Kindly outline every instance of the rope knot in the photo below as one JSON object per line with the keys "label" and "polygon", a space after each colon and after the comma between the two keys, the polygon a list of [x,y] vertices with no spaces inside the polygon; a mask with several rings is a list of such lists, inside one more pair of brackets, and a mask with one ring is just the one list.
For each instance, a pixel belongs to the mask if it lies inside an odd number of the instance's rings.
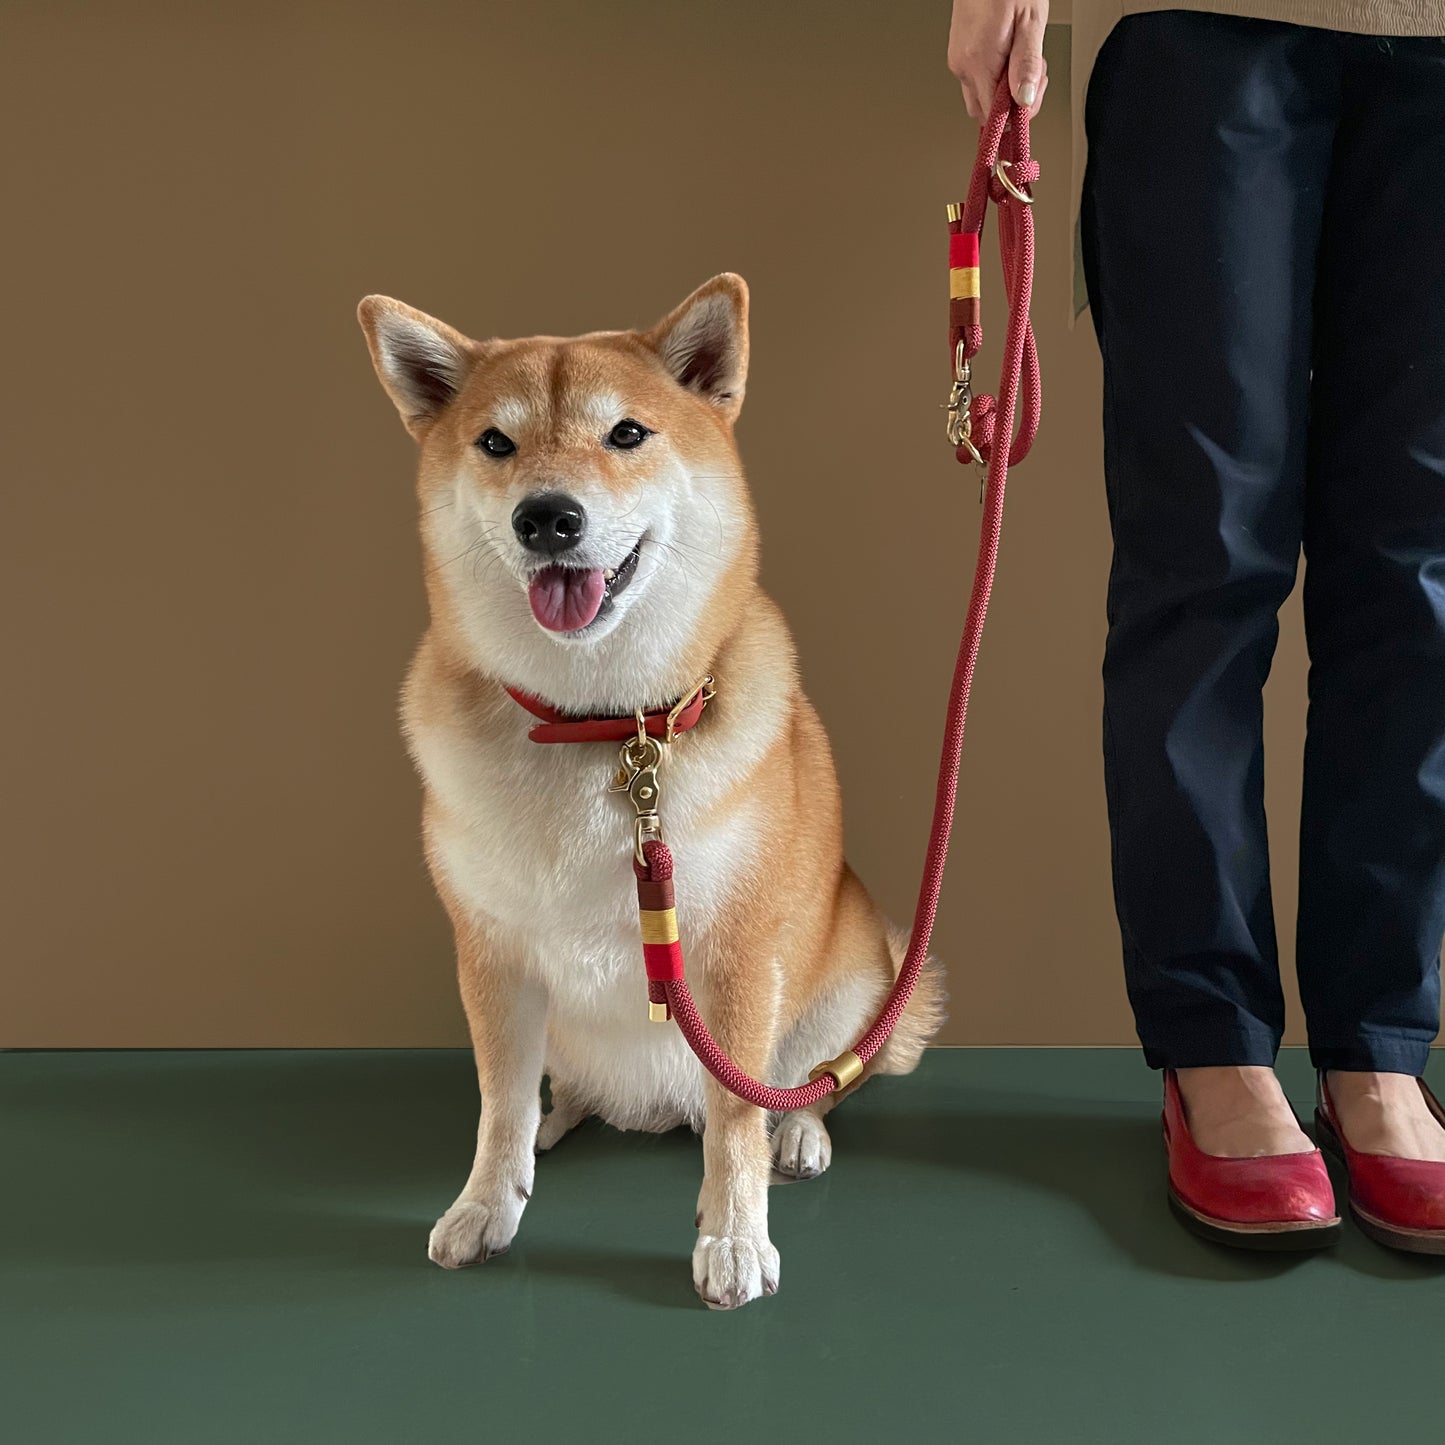
{"label": "rope knot", "polygon": [[[1020,189],[1026,189],[1036,183],[1040,178],[1040,167],[1038,161],[1031,159],[1009,163],[1009,179]],[[997,205],[1004,205],[1013,198],[996,174],[990,177],[988,185],[990,199]]]}
{"label": "rope knot", "polygon": [[969,407],[970,423],[969,440],[986,463],[994,440],[996,426],[996,401],[992,395],[982,394],[974,397]]}

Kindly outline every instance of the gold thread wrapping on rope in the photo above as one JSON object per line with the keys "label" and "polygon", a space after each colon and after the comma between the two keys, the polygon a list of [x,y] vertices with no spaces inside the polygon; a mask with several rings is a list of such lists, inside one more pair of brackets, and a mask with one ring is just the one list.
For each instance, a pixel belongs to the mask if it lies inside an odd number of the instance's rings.
{"label": "gold thread wrapping on rope", "polygon": [[641,936],[643,944],[666,945],[679,941],[679,935],[676,913],[674,907],[661,910],[640,909]]}
{"label": "gold thread wrapping on rope", "polygon": [[980,297],[980,267],[956,267],[950,269],[950,299],[976,299]]}

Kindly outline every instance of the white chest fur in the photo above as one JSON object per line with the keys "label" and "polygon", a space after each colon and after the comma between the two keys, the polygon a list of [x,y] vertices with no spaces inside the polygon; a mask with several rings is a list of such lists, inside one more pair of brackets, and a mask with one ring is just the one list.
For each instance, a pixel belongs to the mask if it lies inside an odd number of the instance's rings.
{"label": "white chest fur", "polygon": [[[520,722],[500,739],[446,726],[414,725],[411,744],[432,797],[431,838],[434,859],[450,892],[479,919],[517,967],[544,986],[548,997],[548,1069],[618,1126],[647,1128],[702,1117],[702,1071],[677,1029],[649,1023],[631,855],[634,810],[625,795],[607,791],[618,760],[615,744],[535,744]],[[705,981],[708,922],[736,900],[745,871],[754,861],[760,809],[739,795],[737,784],[752,768],[767,740],[712,737],[703,728],[674,742],[660,772],[661,812],[669,842],[679,859],[678,910],[691,976]]]}

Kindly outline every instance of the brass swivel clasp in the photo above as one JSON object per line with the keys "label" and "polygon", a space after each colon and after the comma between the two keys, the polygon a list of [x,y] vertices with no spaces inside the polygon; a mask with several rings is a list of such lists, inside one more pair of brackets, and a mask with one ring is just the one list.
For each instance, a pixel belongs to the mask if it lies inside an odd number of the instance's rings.
{"label": "brass swivel clasp", "polygon": [[951,446],[965,449],[978,464],[983,465],[984,459],[971,441],[972,416],[971,365],[964,353],[964,343],[960,340],[955,347],[952,382],[948,399],[944,406],[947,414],[946,433]]}
{"label": "brass swivel clasp", "polygon": [[[971,439],[972,417],[971,365],[964,351],[964,344],[961,340],[956,343],[953,364],[953,379],[945,409],[947,414],[946,431],[949,442],[954,448],[964,450],[981,469],[987,467],[984,458]],[[984,498],[986,473],[980,476],[980,503]]]}
{"label": "brass swivel clasp", "polygon": [[663,743],[646,733],[643,717],[639,711],[637,736],[626,739],[621,748],[619,767],[609,788],[613,792],[626,792],[635,809],[634,840],[634,855],[640,865],[646,866],[644,846],[649,840],[663,841],[663,834],[659,810],[660,794],[659,771],[663,755]]}
{"label": "brass swivel clasp", "polygon": [[968,441],[971,430],[971,367],[961,340],[955,347],[952,382],[947,402],[943,405],[947,413],[946,432],[950,444],[955,447],[971,445]]}
{"label": "brass swivel clasp", "polygon": [[621,745],[618,770],[609,786],[608,792],[626,792],[635,809],[634,854],[639,865],[646,867],[644,847],[648,841],[664,841],[659,809],[660,794],[659,773],[667,746],[674,742],[681,717],[700,696],[705,704],[716,696],[715,678],[709,674],[698,679],[666,713],[663,737],[659,738],[648,732],[647,718],[640,708],[636,711],[636,732]]}

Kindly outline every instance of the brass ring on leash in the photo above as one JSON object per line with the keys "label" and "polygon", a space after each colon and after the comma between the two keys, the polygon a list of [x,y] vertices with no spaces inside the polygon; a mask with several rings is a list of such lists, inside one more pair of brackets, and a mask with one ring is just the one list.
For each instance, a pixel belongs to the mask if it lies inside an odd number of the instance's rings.
{"label": "brass ring on leash", "polygon": [[1032,205],[1034,200],[1033,196],[1020,189],[1004,172],[1013,165],[1011,161],[999,160],[994,165],[993,174],[1007,193],[1025,205]]}

